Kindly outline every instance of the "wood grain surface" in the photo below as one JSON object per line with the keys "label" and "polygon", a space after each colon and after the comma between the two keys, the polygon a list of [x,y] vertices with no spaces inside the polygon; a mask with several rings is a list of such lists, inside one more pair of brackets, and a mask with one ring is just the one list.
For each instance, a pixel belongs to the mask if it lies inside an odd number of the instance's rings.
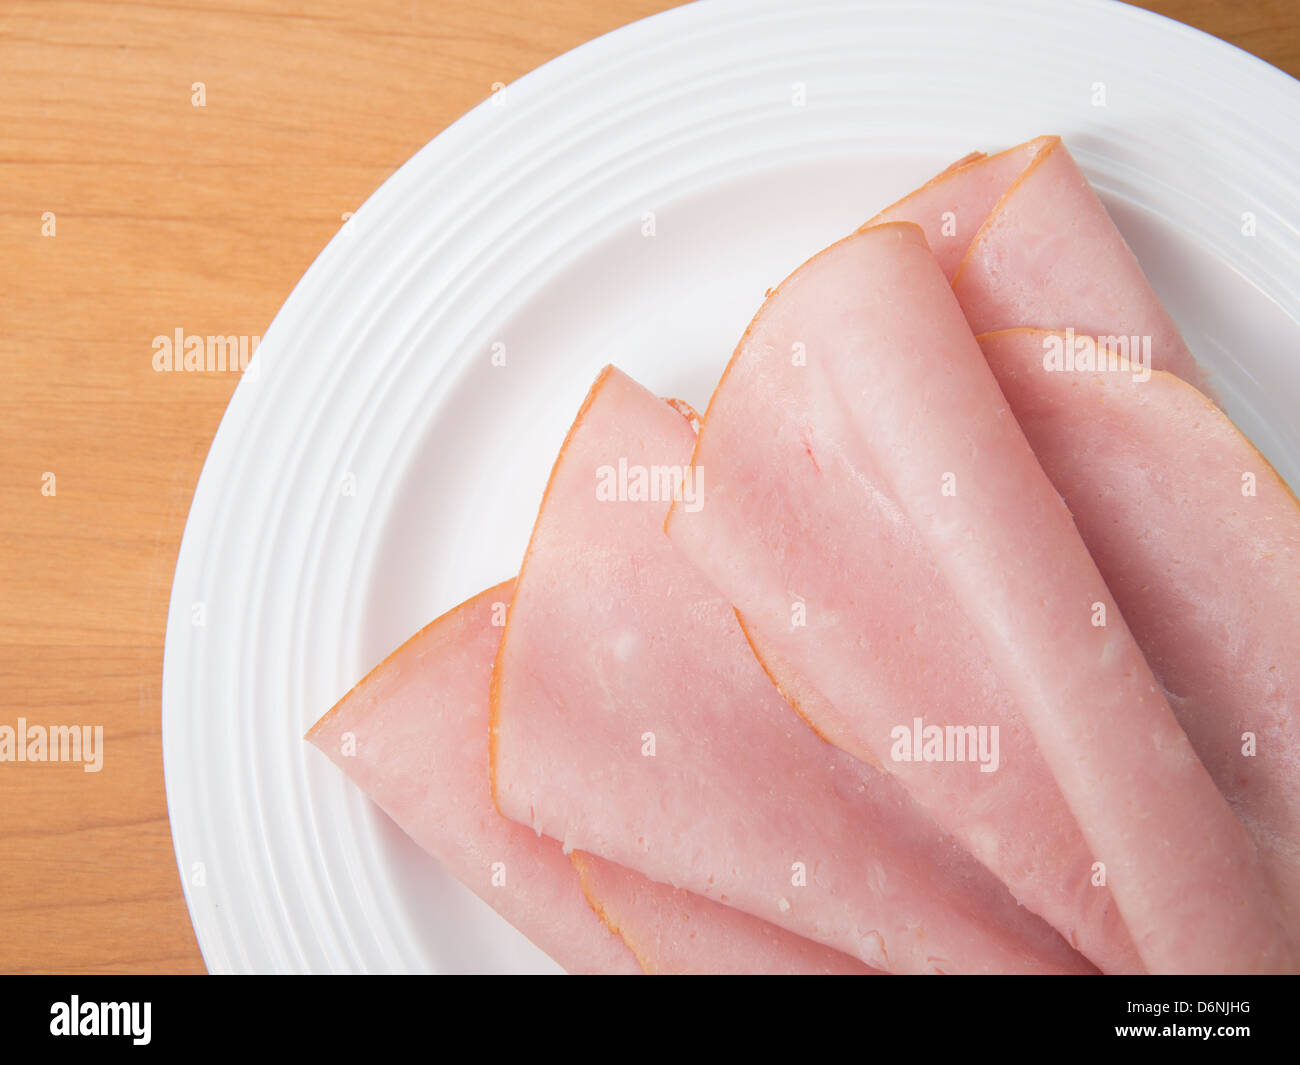
{"label": "wood grain surface", "polygon": [[[673,4],[644,0],[363,0],[247,0],[106,2],[0,2],[0,650],[1,723],[101,724],[106,750],[102,772],[86,774],[79,765],[0,764],[0,972],[202,972],[172,852],[163,788],[160,735],[160,676],[170,583],[188,507],[206,452],[237,378],[232,374],[158,374],[152,368],[152,338],[161,334],[261,335],[296,281],[341,223],[393,170],[448,124],[504,83],[594,36]],[[1162,0],[1146,5],[1232,41],[1294,74],[1300,74],[1300,5],[1293,0]]]}

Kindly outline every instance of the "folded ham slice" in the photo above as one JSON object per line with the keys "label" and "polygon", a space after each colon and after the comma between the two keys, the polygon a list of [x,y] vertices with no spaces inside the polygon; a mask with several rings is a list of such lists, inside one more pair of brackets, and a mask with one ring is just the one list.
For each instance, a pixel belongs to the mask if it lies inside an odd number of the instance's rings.
{"label": "folded ham slice", "polygon": [[979,337],[986,359],[1042,467],[1069,508],[1082,537],[1202,762],[1254,839],[1288,903],[1287,927],[1298,928],[1300,897],[1300,607],[1300,503],[1269,464],[1214,404],[1189,385],[1164,372],[1147,376],[1136,368],[1090,373],[1047,370],[1056,351],[1079,338],[1041,330],[1019,329]]}
{"label": "folded ham slice", "polygon": [[612,368],[601,375],[580,412],[551,476],[522,570],[493,676],[492,764],[495,800],[502,813],[565,844],[740,909],[889,971],[1040,972],[1091,970],[1088,964],[927,817],[895,780],[820,740],[775,692],[745,643],[730,606],[662,534],[663,520],[675,490],[688,508],[700,474],[686,468],[695,438],[687,418]]}
{"label": "folded ham slice", "polygon": [[[667,974],[721,971],[770,974],[870,972],[856,960],[696,895],[659,884],[607,862],[587,859],[581,877],[558,844],[501,817],[492,804],[488,782],[488,695],[490,675],[513,587],[511,580],[482,593],[425,627],[366,677],[310,731],[308,739],[332,759],[424,849],[570,972],[615,974],[648,971]],[[617,928],[606,926],[610,913],[619,916]],[[599,901],[603,919],[587,902]]]}
{"label": "folded ham slice", "polygon": [[575,973],[637,973],[641,969],[623,941],[606,927],[587,903],[574,868],[559,846],[501,817],[494,808],[488,786],[487,690],[513,583],[506,582],[484,592],[429,624],[371,672],[310,730],[307,739],[328,756],[419,845],[564,968]]}
{"label": "folded ham slice", "polygon": [[[928,322],[934,310],[901,268],[901,242],[878,239],[916,230],[893,226],[853,237],[807,262],[770,297],[748,330],[710,402],[693,461],[708,472],[704,506],[695,513],[676,505],[667,525],[669,535],[735,605],[756,653],[783,692],[824,737],[862,760],[884,765],[926,810],[1006,883],[1020,902],[1044,916],[1105,972],[1134,972],[1143,969],[1112,897],[1093,872],[1094,857],[1024,722],[932,556],[891,495],[874,451],[858,444],[844,404],[827,374],[828,362],[862,360],[868,352],[902,352],[933,337]],[[928,727],[999,728],[1000,766],[990,773],[971,762],[893,761],[895,728],[909,729],[918,716]],[[869,299],[893,309],[878,316]]]}
{"label": "folded ham slice", "polygon": [[856,959],[799,936],[736,909],[654,881],[621,866],[589,854],[574,852],[571,856],[589,901],[609,926],[619,932],[648,974],[717,975],[869,975],[877,972]]}
{"label": "folded ham slice", "polygon": [[[704,505],[692,511],[675,504],[667,531],[737,605],[759,652],[777,652],[776,680],[795,672],[820,698],[802,708],[835,743],[882,762],[1029,906],[1044,915],[1105,970],[1134,968],[1130,943],[1099,880],[1104,870],[1147,966],[1161,971],[1275,968],[1278,931],[1252,846],[1193,753],[1058,498],[1016,426],[920,228],[896,223],[864,230],[815,257],[778,288],[752,324],[709,405],[693,462],[710,472]],[[1002,767],[983,776],[966,763],[902,761],[892,737],[917,714],[936,724],[1000,726]],[[1106,606],[1106,628],[1091,624],[1097,603]],[[1214,927],[1201,938],[1185,934],[1203,922]]]}
{"label": "folded ham slice", "polygon": [[1119,231],[1059,137],[1047,135],[992,156],[977,153],[963,159],[873,219],[867,226],[893,221],[911,221],[921,226],[975,333],[1022,327],[1070,328],[1085,334],[1151,338],[1152,364],[1204,388],[1204,376]]}

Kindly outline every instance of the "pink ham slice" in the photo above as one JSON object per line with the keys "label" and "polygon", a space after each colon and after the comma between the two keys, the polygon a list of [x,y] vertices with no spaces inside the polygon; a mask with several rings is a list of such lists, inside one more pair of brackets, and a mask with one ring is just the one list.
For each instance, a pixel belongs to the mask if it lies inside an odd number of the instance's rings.
{"label": "pink ham slice", "polygon": [[[756,653],[784,694],[823,737],[862,760],[886,766],[928,812],[1006,883],[1021,902],[1046,918],[1105,972],[1139,972],[1142,966],[1108,889],[1094,884],[1093,855],[1031,736],[931,555],[892,498],[873,454],[856,444],[841,399],[828,384],[826,362],[857,357],[861,349],[912,344],[931,313],[904,277],[890,277],[895,249],[859,235],[812,259],[781,286],[751,325],[709,404],[694,460],[707,471],[706,504],[697,514],[675,506],[667,526],[670,536],[734,604]],[[895,727],[909,727],[919,716],[928,726],[999,726],[1001,763],[996,772],[981,772],[977,763],[893,762]],[[898,314],[867,322],[864,283],[884,301],[898,300]]]}
{"label": "pink ham slice", "polygon": [[[836,708],[822,730],[837,741],[886,761],[892,729],[920,713],[937,722],[998,724],[1003,734],[1002,767],[982,781],[967,766],[894,761],[889,767],[1033,908],[1045,914],[1105,968],[1125,968],[1126,945],[1104,893],[1087,885],[1093,855],[1101,862],[1146,966],[1154,970],[1255,970],[1285,965],[1276,918],[1251,843],[1197,760],[1060,502],[1019,431],[920,228],[896,223],[867,229],[821,253],[785,282],[754,321],[708,408],[694,460],[711,474],[703,509],[673,508],[668,532],[734,600],[745,620]],[[1106,604],[1107,627],[1091,626],[1093,603]],[[791,603],[798,600],[810,623],[791,626]]]}
{"label": "pink ham slice", "polygon": [[719,975],[870,975],[877,972],[859,961],[726,905],[652,881],[623,867],[590,854],[575,851],[571,856],[589,901],[610,927],[618,931],[648,974]]}
{"label": "pink ham slice", "polygon": [[[309,734],[310,741],[328,755],[422,847],[569,971],[580,973],[636,973],[642,965],[657,973],[732,971],[764,974],[869,972],[857,961],[696,895],[653,882],[615,865],[591,859],[582,878],[557,843],[503,819],[492,804],[488,782],[488,694],[491,670],[513,581],[489,589],[424,628],[359,683]],[[619,934],[635,943],[635,955],[587,903],[598,897],[606,912],[620,915]],[[505,871],[504,884],[491,882],[495,862]]]}
{"label": "pink ham slice", "polygon": [[1287,927],[1297,927],[1300,886],[1300,637],[1300,503],[1269,464],[1211,401],[1173,375],[1125,372],[1063,373],[1044,369],[1049,344],[1065,345],[1067,336],[1022,328],[979,337],[986,359],[1042,467],[1074,516],[1074,522],[1198,755],[1254,840],[1290,903]]}
{"label": "pink ham slice", "polygon": [[[331,759],[417,843],[570,973],[637,973],[640,967],[624,943],[603,924],[585,900],[576,871],[558,845],[502,818],[493,807],[488,783],[487,690],[513,581],[485,591],[426,626],[354,687],[308,734],[308,739]],[[493,885],[493,873],[504,871],[504,884]]]}
{"label": "pink ham slice", "polygon": [[1204,378],[1177,329],[1106,210],[1058,136],[1040,137],[999,154],[969,156],[867,223],[910,221],[921,226],[976,333],[1022,327],[1072,328],[1083,334],[1150,337],[1153,365],[1204,387]]}
{"label": "pink ham slice", "polygon": [[[675,468],[684,476],[695,437],[684,416],[611,368],[600,377],[581,410],[554,469],[533,533],[493,676],[492,761],[495,799],[502,813],[565,844],[740,909],[892,972],[1088,971],[1090,967],[1041,921],[1017,905],[1002,885],[924,815],[894,780],[818,739],[780,698],[749,651],[730,607],[661,533],[669,499],[664,491],[642,493],[642,474]],[[597,487],[617,472],[615,500],[602,500]]]}

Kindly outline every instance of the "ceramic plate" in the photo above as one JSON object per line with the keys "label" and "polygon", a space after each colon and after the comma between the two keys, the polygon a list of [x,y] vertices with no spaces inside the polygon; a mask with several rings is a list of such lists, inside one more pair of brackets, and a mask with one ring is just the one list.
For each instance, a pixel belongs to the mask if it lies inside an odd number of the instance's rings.
{"label": "ceramic plate", "polygon": [[1300,146],[1300,84],[1247,54],[1183,26],[1118,3],[1027,0],[848,3],[701,2],[631,25],[558,58],[497,93],[433,140],[384,184],[328,245],[284,304],[230,403],[198,483],[174,576],[162,686],[166,786],[176,853],[199,943],[210,971],[557,971],[551,962],[422,853],[301,736],[369,668],[431,618],[516,569],[558,445],[596,372],[612,361],[657,392],[703,404],[763,294],[801,262],[970,149],[1001,149],[1040,133],[1060,133],[1101,194],[1236,419],[1294,486],[1300,482]]}

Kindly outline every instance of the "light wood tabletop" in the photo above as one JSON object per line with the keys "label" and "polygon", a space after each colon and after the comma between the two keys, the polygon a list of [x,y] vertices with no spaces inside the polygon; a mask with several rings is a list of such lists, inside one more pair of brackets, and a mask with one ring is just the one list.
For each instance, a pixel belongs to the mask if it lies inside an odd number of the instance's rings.
{"label": "light wood tabletop", "polygon": [[[420,146],[502,84],[594,36],[671,5],[653,0],[254,0],[118,2],[0,2],[0,300],[0,539],[0,669],[5,707],[0,723],[102,723],[106,752],[102,772],[86,773],[79,764],[0,764],[0,972],[202,972],[203,968],[183,899],[169,833],[161,764],[160,693],[164,633],[172,574],[189,505],[205,455],[236,381],[234,374],[158,374],[151,365],[155,335],[261,335],[294,284],[351,211]],[[1164,0],[1146,5],[1240,45],[1296,76],[1300,73],[1300,5],[1293,0]]]}

